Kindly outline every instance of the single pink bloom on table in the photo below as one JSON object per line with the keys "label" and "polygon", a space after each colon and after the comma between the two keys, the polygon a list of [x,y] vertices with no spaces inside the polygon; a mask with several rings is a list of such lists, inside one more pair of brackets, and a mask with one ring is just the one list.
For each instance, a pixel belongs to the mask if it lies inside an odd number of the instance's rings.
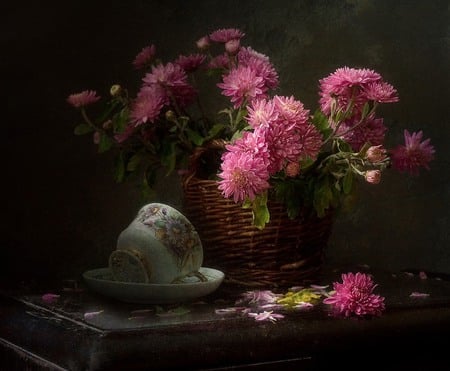
{"label": "single pink bloom on table", "polygon": [[342,315],[346,317],[355,316],[361,317],[368,316],[379,316],[385,309],[384,297],[374,294],[373,291],[377,286],[373,281],[370,275],[359,272],[355,274],[350,272],[346,274],[341,274],[342,282],[333,282],[334,291],[329,297],[325,298],[323,302],[332,306],[333,313],[337,315]]}

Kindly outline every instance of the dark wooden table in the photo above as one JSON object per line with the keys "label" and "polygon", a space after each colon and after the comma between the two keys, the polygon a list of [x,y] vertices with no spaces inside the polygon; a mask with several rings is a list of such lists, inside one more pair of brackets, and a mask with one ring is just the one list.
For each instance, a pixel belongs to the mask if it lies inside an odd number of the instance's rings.
{"label": "dark wooden table", "polygon": [[[332,367],[363,370],[377,367],[381,370],[449,370],[448,355],[450,331],[450,282],[438,275],[429,274],[427,279],[401,272],[395,274],[381,271],[372,271],[375,280],[379,285],[376,292],[386,298],[386,312],[380,317],[369,319],[344,319],[331,316],[326,305],[319,304],[306,311],[292,311],[276,322],[260,322],[238,313],[219,316],[215,310],[232,306],[246,288],[224,284],[215,292],[194,302],[161,306],[124,303],[98,295],[88,290],[81,281],[61,284],[60,291],[49,290],[60,295],[56,303],[47,303],[41,299],[47,288],[19,289],[4,288],[0,297],[0,370],[118,370],[203,369],[313,370]],[[339,279],[340,272],[334,271],[321,276],[315,284],[331,284],[334,279]],[[413,292],[429,293],[429,297],[417,298],[409,296]]]}

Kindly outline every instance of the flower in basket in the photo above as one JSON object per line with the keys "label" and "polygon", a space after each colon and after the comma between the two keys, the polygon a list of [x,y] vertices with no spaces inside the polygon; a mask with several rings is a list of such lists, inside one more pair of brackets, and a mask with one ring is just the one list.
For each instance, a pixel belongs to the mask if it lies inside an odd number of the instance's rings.
{"label": "flower in basket", "polygon": [[[313,209],[319,217],[338,207],[344,198],[351,193],[358,181],[376,184],[382,180],[382,172],[389,168],[417,176],[422,168],[428,169],[435,152],[429,139],[424,138],[422,131],[414,132],[404,131],[405,143],[390,149],[386,147],[385,140],[388,129],[377,113],[378,106],[399,101],[397,90],[377,72],[367,68],[341,67],[318,81],[318,108],[312,113],[296,96],[280,94],[278,74],[269,57],[241,43],[245,35],[240,29],[229,28],[216,30],[198,39],[193,52],[179,55],[174,61],[164,61],[159,58],[155,45],[149,45],[139,52],[132,63],[138,74],[138,86],[135,91],[122,85],[113,84],[108,99],[101,98],[95,90],[86,90],[69,96],[66,101],[80,110],[85,122],[74,129],[76,134],[92,134],[100,153],[114,148],[117,152],[115,180],[123,181],[135,174],[142,174],[145,190],[152,190],[162,169],[167,175],[175,171],[185,176],[191,172],[195,162],[195,171],[208,179],[214,179],[223,196],[253,211],[253,225],[261,229],[271,220],[268,202],[272,200],[283,203],[290,218],[296,218],[303,206]],[[210,155],[198,162],[198,154],[212,148],[218,149],[217,156]]]}

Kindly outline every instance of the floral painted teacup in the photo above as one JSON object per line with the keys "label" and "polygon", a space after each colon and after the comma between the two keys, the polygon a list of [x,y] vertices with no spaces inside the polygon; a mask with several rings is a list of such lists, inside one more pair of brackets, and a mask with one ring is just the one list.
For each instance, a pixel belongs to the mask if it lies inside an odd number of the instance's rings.
{"label": "floral painted teacup", "polygon": [[200,238],[193,226],[183,214],[169,205],[158,203],[151,203],[141,208],[136,217],[126,229],[121,232],[118,238],[116,248],[109,257],[109,266],[115,281],[136,282],[158,284],[177,283],[187,276],[196,275],[200,280],[204,279],[198,271],[203,261],[203,250]]}

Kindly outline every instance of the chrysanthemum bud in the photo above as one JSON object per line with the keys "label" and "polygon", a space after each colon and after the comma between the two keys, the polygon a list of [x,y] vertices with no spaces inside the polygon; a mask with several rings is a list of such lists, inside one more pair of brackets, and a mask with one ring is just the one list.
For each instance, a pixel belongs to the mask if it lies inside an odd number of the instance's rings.
{"label": "chrysanthemum bud", "polygon": [[100,143],[101,135],[99,131],[95,131],[93,134],[93,140],[94,144],[98,144]]}
{"label": "chrysanthemum bud", "polygon": [[232,39],[225,43],[225,49],[229,55],[234,55],[239,51],[240,45],[240,40],[238,39]]}
{"label": "chrysanthemum bud", "polygon": [[297,176],[300,172],[300,164],[296,162],[289,162],[285,168],[285,172],[288,177],[293,177]]}
{"label": "chrysanthemum bud", "polygon": [[176,115],[172,110],[168,110],[165,114],[166,119],[171,122],[175,122],[177,120],[177,116]]}
{"label": "chrysanthemum bud", "polygon": [[369,147],[366,153],[366,158],[372,163],[376,163],[384,161],[387,158],[386,151],[382,146],[383,145],[376,145],[378,146],[373,146]]}
{"label": "chrysanthemum bud", "polygon": [[381,171],[379,170],[370,170],[365,172],[365,178],[367,182],[372,184],[376,184],[380,183],[381,177]]}
{"label": "chrysanthemum bud", "polygon": [[103,128],[103,129],[107,130],[112,128],[113,124],[112,120],[108,119],[110,120],[105,121],[102,126]]}
{"label": "chrysanthemum bud", "polygon": [[111,86],[110,91],[110,95],[114,97],[120,94],[122,89],[120,85],[116,84],[115,84]]}
{"label": "chrysanthemum bud", "polygon": [[207,49],[209,47],[210,43],[208,36],[203,36],[205,37],[202,37],[198,40],[196,42],[197,47],[202,50]]}

